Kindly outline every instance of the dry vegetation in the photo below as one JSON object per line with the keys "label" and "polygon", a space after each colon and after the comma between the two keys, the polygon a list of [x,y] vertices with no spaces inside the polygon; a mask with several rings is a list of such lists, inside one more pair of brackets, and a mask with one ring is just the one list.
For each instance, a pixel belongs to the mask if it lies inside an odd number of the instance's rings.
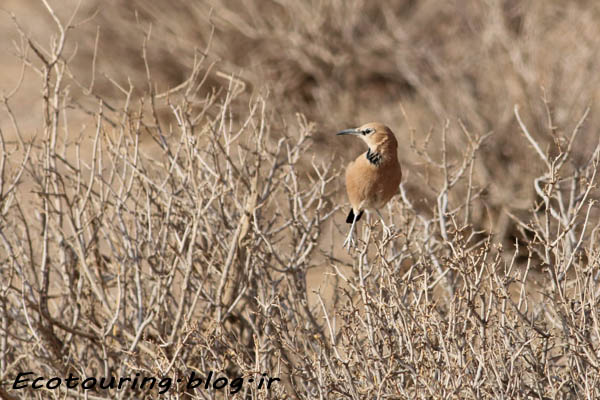
{"label": "dry vegetation", "polygon": [[[600,212],[598,205],[599,122],[600,10],[593,0],[568,2],[539,0],[348,2],[339,0],[113,1],[5,1],[2,16],[3,49],[0,120],[0,398],[46,398],[433,399],[587,399],[600,397]],[[391,126],[398,136],[405,181],[383,214],[395,225],[393,238],[384,238],[376,219],[359,223],[359,247],[347,255],[342,249],[347,208],[340,171],[362,148],[335,140],[334,131],[378,119]],[[17,374],[29,371],[41,377],[153,377],[173,379],[172,386],[115,390],[71,388],[12,389]],[[190,389],[176,379],[212,372],[230,379],[223,390]],[[268,390],[248,381],[264,375],[281,378]]]}

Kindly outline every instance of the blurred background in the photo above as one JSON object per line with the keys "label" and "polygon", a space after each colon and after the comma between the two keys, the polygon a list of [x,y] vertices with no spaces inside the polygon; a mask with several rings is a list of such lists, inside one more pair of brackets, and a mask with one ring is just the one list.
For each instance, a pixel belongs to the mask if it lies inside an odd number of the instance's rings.
{"label": "blurred background", "polygon": [[[562,135],[572,130],[587,107],[592,109],[582,128],[585,132],[575,145],[575,157],[595,145],[598,103],[600,8],[596,1],[499,0],[473,1],[398,0],[390,2],[322,0],[251,0],[201,1],[84,0],[73,20],[76,25],[67,44],[72,76],[80,85],[71,84],[69,92],[73,102],[93,110],[95,98],[83,95],[82,85],[101,97],[117,103],[125,101],[125,95],[116,87],[132,85],[134,98],[154,91],[163,92],[187,80],[195,59],[202,58],[209,73],[200,93],[218,92],[232,75],[241,81],[242,97],[267,93],[282,125],[301,113],[317,125],[314,150],[321,157],[340,157],[343,163],[362,151],[361,143],[341,141],[333,135],[337,130],[379,120],[393,128],[401,143],[399,154],[405,169],[405,185],[417,203],[428,199],[428,180],[436,178],[436,173],[422,168],[409,143],[428,143],[431,148],[440,148],[443,128],[447,125],[449,155],[460,155],[466,144],[464,130],[477,137],[491,132],[476,163],[474,181],[485,197],[486,210],[474,210],[481,215],[481,226],[512,242],[510,223],[503,210],[518,213],[531,207],[535,198],[530,179],[539,175],[541,164],[524,156],[524,146],[530,146],[519,130],[512,108],[517,105],[534,138],[547,148],[559,148]],[[6,93],[15,87],[22,69],[14,47],[23,46],[11,17],[12,13],[23,31],[45,46],[55,34],[56,26],[40,0],[3,0],[1,21],[0,89]],[[39,77],[27,70],[21,87],[10,102],[25,135],[34,135],[40,114]],[[50,1],[63,22],[70,18],[78,3],[72,0]],[[10,135],[8,115],[0,114],[0,127]],[[149,89],[146,74],[150,74],[155,86]],[[141,57],[145,48],[149,69]]]}

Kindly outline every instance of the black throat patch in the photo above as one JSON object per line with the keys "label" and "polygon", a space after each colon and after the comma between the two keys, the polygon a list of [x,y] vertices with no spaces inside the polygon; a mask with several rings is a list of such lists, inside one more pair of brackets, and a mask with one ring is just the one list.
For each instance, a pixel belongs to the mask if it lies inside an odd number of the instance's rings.
{"label": "black throat patch", "polygon": [[370,148],[369,148],[366,154],[366,157],[368,161],[372,164],[376,166],[379,166],[381,161],[381,154],[380,154],[376,152],[372,152]]}

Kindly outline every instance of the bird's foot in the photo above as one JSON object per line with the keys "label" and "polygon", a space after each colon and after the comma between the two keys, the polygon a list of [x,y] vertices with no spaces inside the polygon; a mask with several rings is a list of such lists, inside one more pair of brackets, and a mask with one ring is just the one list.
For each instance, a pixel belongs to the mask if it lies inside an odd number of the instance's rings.
{"label": "bird's foot", "polygon": [[343,248],[347,248],[347,249],[350,254],[350,249],[353,247],[355,247],[355,242],[353,238],[349,235],[346,239],[343,244]]}

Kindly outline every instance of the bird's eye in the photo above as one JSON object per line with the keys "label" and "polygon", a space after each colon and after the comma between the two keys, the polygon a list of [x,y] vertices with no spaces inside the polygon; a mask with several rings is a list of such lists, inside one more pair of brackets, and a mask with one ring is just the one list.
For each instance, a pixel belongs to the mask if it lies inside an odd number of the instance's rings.
{"label": "bird's eye", "polygon": [[374,129],[372,128],[367,128],[362,131],[363,135],[365,135],[370,134],[374,132]]}

